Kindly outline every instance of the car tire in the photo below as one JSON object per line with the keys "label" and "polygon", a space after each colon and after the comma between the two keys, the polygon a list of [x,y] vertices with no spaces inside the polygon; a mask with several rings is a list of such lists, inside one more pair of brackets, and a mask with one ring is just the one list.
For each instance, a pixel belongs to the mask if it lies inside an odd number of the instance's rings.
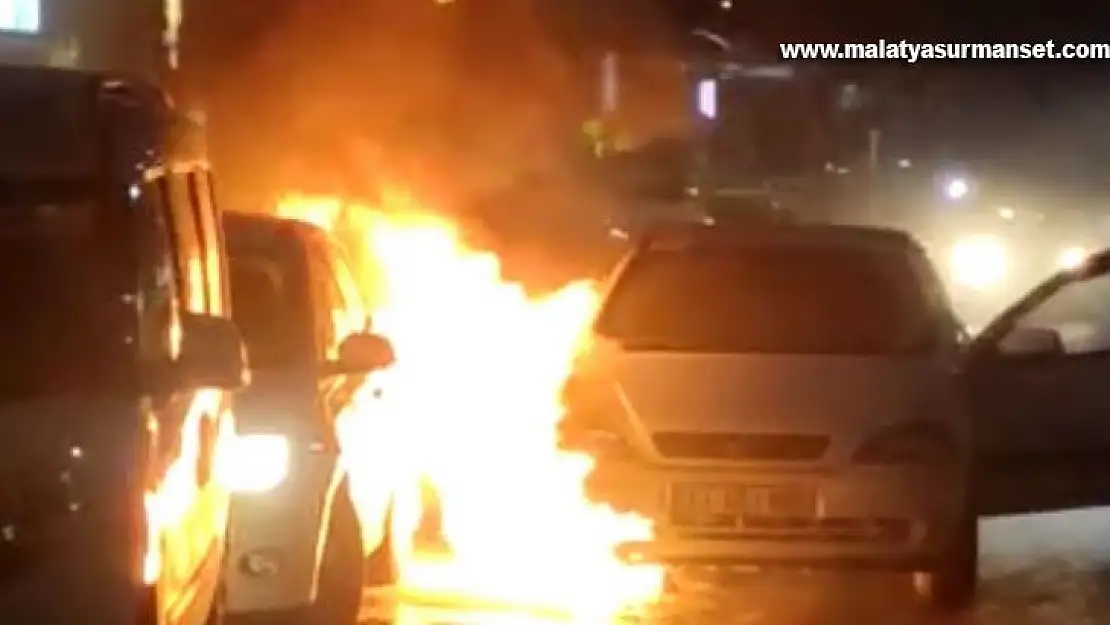
{"label": "car tire", "polygon": [[948,546],[934,568],[916,576],[915,582],[916,590],[931,608],[946,613],[957,613],[967,611],[974,603],[978,588],[978,565],[979,541],[978,518],[970,505],[961,518],[959,526],[952,536]]}
{"label": "car tire", "polygon": [[352,625],[357,622],[362,598],[362,537],[359,519],[348,488],[345,484],[338,490],[331,510],[327,535],[319,573],[316,600],[311,609],[310,625]]}

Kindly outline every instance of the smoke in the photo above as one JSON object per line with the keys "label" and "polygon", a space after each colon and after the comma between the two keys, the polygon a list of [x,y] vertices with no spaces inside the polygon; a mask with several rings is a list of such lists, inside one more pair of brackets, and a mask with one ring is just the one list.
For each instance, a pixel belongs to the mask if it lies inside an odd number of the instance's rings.
{"label": "smoke", "polygon": [[661,40],[664,25],[649,3],[614,0],[461,0],[446,4],[429,0],[300,0],[288,2],[191,0],[185,15],[183,63],[208,96],[218,163],[234,184],[275,189],[280,186],[354,193],[382,178],[419,188],[423,196],[453,198],[510,184],[533,172],[561,167],[567,151],[578,141],[582,121],[597,113],[598,60],[604,47],[618,41],[613,33],[634,33],[643,41]]}

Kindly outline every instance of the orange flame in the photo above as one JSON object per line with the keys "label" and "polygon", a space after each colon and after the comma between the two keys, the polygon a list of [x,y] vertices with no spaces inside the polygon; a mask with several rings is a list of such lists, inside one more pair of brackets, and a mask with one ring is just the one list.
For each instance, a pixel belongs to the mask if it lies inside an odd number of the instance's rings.
{"label": "orange flame", "polygon": [[[594,622],[658,597],[663,575],[659,567],[624,564],[613,553],[618,542],[651,538],[651,523],[589,502],[582,487],[593,459],[557,450],[556,427],[563,414],[559,396],[599,297],[590,282],[573,283],[544,298],[530,298],[521,286],[502,280],[497,257],[464,246],[452,224],[421,209],[412,199],[395,193],[377,207],[346,204],[335,198],[289,196],[279,205],[279,215],[305,220],[329,229],[346,228],[368,252],[363,289],[372,295],[373,329],[389,337],[395,346],[398,364],[381,374],[384,408],[390,421],[392,464],[401,504],[394,516],[395,536],[413,536],[420,511],[416,484],[423,479],[433,485],[442,504],[442,531],[451,555],[437,558],[418,553],[401,553],[403,584],[414,591],[555,610],[565,617]],[[339,425],[339,432],[353,485],[382,478],[369,474],[370,441],[381,438],[381,418],[366,411]]]}

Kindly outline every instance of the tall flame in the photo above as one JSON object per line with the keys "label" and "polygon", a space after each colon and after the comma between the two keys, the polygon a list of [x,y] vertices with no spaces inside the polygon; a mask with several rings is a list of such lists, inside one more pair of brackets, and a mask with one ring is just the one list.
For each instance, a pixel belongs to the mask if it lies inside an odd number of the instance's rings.
{"label": "tall flame", "polygon": [[364,290],[372,295],[372,328],[392,339],[398,363],[380,375],[381,400],[360,402],[365,408],[340,424],[339,432],[355,489],[381,479],[368,459],[382,453],[383,411],[388,415],[392,472],[400,504],[394,515],[395,536],[413,537],[420,515],[417,483],[430,482],[439,496],[443,537],[450,554],[438,557],[409,549],[402,553],[403,585],[414,590],[556,611],[567,619],[596,623],[659,595],[663,573],[655,566],[622,564],[613,553],[618,542],[651,538],[651,523],[589,502],[582,489],[593,459],[557,450],[556,427],[563,414],[559,395],[599,298],[590,282],[573,283],[544,298],[530,298],[521,285],[503,281],[496,256],[467,248],[450,222],[419,209],[418,203],[394,194],[381,206],[349,205],[335,198],[289,196],[279,205],[279,215],[305,220],[330,229],[342,228],[364,248]]}

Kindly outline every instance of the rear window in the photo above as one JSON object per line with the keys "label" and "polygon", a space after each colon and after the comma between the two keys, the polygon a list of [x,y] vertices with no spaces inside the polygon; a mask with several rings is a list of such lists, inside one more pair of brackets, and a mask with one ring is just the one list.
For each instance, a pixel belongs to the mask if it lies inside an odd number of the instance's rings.
{"label": "rear window", "polygon": [[232,233],[228,233],[228,246],[233,317],[242,332],[252,368],[271,369],[301,366],[312,362],[312,327],[308,312],[310,301],[303,259],[295,237],[276,237],[269,244],[243,243]]}
{"label": "rear window", "polygon": [[67,177],[91,175],[95,170],[97,159],[98,122],[93,91],[79,80],[24,70],[0,71],[0,122],[5,130],[0,145],[0,172],[10,176],[50,176]]}
{"label": "rear window", "polygon": [[650,250],[632,262],[614,287],[599,317],[597,331],[631,349],[720,353],[845,354],[912,354],[934,349],[940,339],[942,326],[911,258],[904,254],[840,248],[744,249]]}

